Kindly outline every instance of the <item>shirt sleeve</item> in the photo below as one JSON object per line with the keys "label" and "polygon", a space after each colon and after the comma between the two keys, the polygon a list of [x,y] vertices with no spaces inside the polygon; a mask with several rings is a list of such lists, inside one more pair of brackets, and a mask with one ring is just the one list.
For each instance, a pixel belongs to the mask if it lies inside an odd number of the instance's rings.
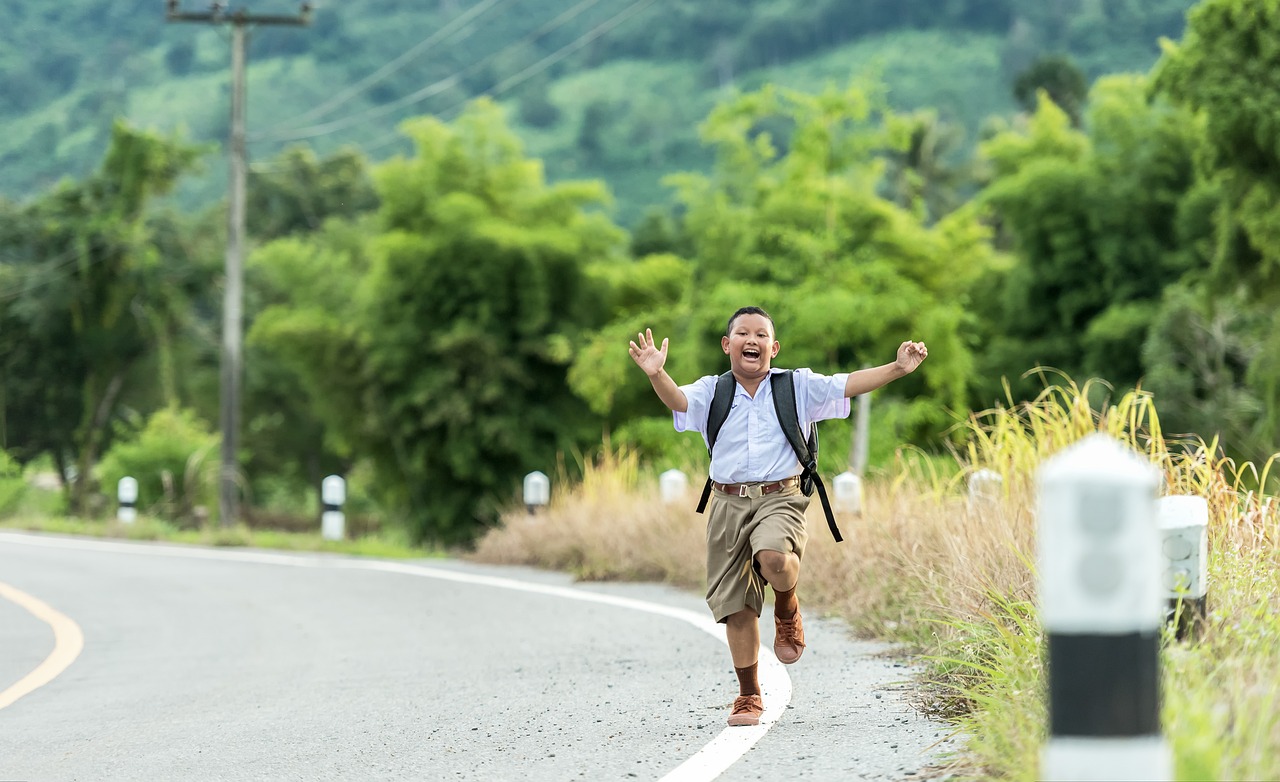
{"label": "shirt sleeve", "polygon": [[828,376],[815,373],[808,369],[802,368],[794,371],[795,383],[800,417],[804,425],[823,420],[848,417],[851,409],[850,399],[844,394],[848,373],[839,373]]}
{"label": "shirt sleeve", "polygon": [[714,395],[716,380],[716,376],[703,376],[693,383],[679,387],[685,395],[688,404],[687,411],[682,413],[673,410],[673,421],[675,430],[680,432],[695,431],[702,433],[705,441],[707,418],[710,404]]}

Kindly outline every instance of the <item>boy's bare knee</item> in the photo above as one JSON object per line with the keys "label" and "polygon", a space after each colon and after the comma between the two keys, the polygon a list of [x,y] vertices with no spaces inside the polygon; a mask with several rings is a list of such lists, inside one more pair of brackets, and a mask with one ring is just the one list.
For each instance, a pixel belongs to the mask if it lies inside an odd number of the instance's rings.
{"label": "boy's bare knee", "polygon": [[762,571],[768,574],[779,574],[786,570],[789,563],[788,559],[789,555],[779,551],[771,550],[764,550],[757,553],[756,559]]}

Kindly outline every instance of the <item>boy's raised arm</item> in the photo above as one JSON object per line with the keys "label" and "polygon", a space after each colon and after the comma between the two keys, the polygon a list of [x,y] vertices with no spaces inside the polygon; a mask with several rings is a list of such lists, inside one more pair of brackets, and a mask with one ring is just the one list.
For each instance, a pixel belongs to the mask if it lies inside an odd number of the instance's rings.
{"label": "boy's raised arm", "polygon": [[927,348],[923,342],[906,341],[901,344],[897,352],[897,357],[894,362],[849,373],[845,386],[845,397],[852,397],[878,389],[890,382],[913,372],[928,355]]}
{"label": "boy's raised arm", "polygon": [[664,369],[668,347],[668,339],[664,338],[659,349],[656,345],[650,329],[646,329],[643,333],[638,334],[638,342],[633,340],[629,345],[629,353],[640,368],[645,371],[655,391],[664,404],[673,411],[682,413],[688,411],[688,402],[686,396]]}

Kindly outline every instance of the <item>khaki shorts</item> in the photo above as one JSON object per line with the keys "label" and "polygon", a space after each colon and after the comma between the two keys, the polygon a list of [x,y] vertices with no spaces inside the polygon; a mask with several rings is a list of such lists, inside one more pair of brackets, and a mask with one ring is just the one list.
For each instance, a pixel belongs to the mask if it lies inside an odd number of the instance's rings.
{"label": "khaki shorts", "polygon": [[807,539],[805,513],[810,500],[796,487],[790,487],[777,493],[754,499],[713,491],[707,520],[707,602],[717,622],[723,622],[733,614],[750,607],[758,617],[762,608],[765,582],[753,558],[759,551],[770,550],[793,553],[802,559]]}

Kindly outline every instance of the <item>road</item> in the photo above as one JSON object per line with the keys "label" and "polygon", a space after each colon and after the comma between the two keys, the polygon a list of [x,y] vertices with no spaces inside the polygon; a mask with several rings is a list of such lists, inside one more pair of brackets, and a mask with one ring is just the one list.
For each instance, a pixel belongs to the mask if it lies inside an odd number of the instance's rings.
{"label": "road", "polygon": [[[596,780],[914,779],[939,756],[947,728],[922,719],[905,703],[907,669],[880,654],[884,647],[850,641],[837,623],[806,621],[810,645],[802,662],[786,669],[772,661],[765,673],[772,707],[769,724],[756,729],[724,729],[724,719],[735,689],[721,630],[705,619],[698,597],[657,585],[574,585],[562,574],[434,560],[404,562],[112,542],[0,532],[0,619],[0,780]],[[84,647],[44,684],[32,687],[32,677],[67,646],[68,626],[82,634]],[[36,600],[67,623],[60,634],[30,603]]]}

